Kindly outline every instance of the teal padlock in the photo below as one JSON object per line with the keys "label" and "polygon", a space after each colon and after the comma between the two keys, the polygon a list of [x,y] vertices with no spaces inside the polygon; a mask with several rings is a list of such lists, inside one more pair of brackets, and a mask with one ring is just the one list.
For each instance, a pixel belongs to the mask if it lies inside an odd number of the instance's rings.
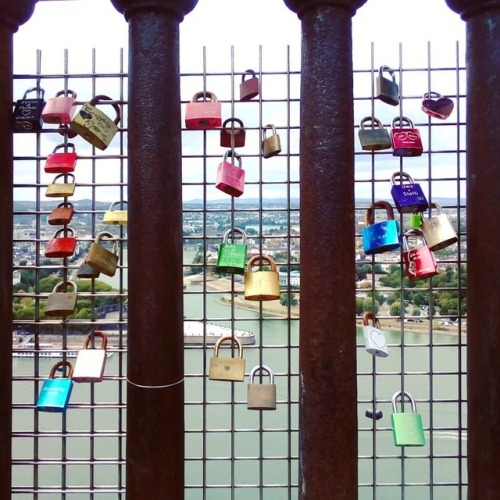
{"label": "teal padlock", "polygon": [[[216,271],[219,273],[227,273],[244,275],[246,264],[247,252],[246,235],[245,231],[236,227],[227,230],[224,234],[223,238],[223,242],[220,246]],[[235,233],[239,233],[241,236],[241,242],[234,242]],[[231,235],[232,242],[228,242]]]}
{"label": "teal padlock", "polygon": [[[407,391],[398,391],[392,397],[392,406],[393,412],[391,416],[391,420],[393,432],[393,437],[395,446],[425,446],[425,439],[421,415],[416,410],[416,403],[412,396]],[[411,412],[397,412],[397,402],[399,398],[402,402],[404,398],[408,399],[411,405]]]}
{"label": "teal padlock", "polygon": [[[39,411],[53,412],[66,412],[73,387],[73,382],[71,379],[73,372],[73,365],[68,361],[60,361],[53,366],[50,372],[48,379],[44,380],[36,405],[36,406]],[[66,378],[55,378],[56,370],[66,367]]]}

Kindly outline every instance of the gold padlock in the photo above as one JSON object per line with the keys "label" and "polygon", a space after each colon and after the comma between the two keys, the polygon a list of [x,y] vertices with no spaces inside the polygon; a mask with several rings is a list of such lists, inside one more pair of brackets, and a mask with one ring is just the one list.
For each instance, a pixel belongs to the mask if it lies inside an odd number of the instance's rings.
{"label": "gold padlock", "polygon": [[[209,380],[231,381],[240,382],[244,381],[245,369],[245,360],[243,357],[243,347],[240,341],[235,336],[225,336],[218,339],[214,347],[214,357],[210,358],[209,375]],[[238,358],[230,357],[219,357],[219,351],[221,344],[226,341],[230,341],[238,345]]]}
{"label": "gold padlock", "polygon": [[[262,132],[262,152],[264,158],[269,158],[273,156],[278,155],[281,151],[281,144],[279,135],[277,134],[275,126],[271,124],[268,124],[263,127]],[[266,130],[270,130],[272,131],[272,135],[266,138]]]}
{"label": "gold padlock", "polygon": [[[44,196],[51,197],[68,197],[73,195],[75,190],[75,179],[74,174],[68,173],[66,174],[59,174],[54,178],[52,183],[48,185]],[[67,182],[67,177],[71,178],[73,182]],[[57,182],[57,180],[63,178],[65,182]]]}
{"label": "gold padlock", "polygon": [[427,244],[432,251],[436,251],[452,245],[458,241],[458,237],[452,224],[443,210],[441,205],[436,202],[430,203],[430,208],[436,208],[439,214],[427,219],[423,219],[421,230],[423,233],[426,240]]}
{"label": "gold padlock", "polygon": [[[45,316],[50,317],[67,317],[74,313],[77,299],[77,288],[75,282],[71,281],[62,281],[55,285],[51,294],[48,295],[46,308],[45,309]],[[67,292],[68,285],[71,286],[73,291]],[[64,292],[60,292],[60,291],[63,286],[65,290]]]}
{"label": "gold padlock", "polygon": [[[276,386],[274,383],[274,374],[268,366],[263,365],[253,367],[250,373],[250,382],[247,387],[247,408],[251,410],[276,410]],[[254,382],[255,374],[259,371],[265,371],[269,375],[270,383],[268,384],[259,384]]]}
{"label": "gold padlock", "polygon": [[[267,256],[259,255],[251,258],[247,264],[247,271],[245,277],[244,293],[246,300],[261,301],[265,301],[276,300],[280,298],[279,274],[276,269],[276,265],[273,259]],[[262,263],[268,263],[271,269],[268,271],[262,270],[254,272],[251,268],[259,262],[262,267]]]}
{"label": "gold padlock", "polygon": [[[128,211],[123,209],[123,204],[128,205],[128,202],[123,200],[124,201],[118,201],[111,204],[109,210],[104,213],[103,220],[103,224],[120,225],[124,225],[128,223]],[[115,205],[120,205],[122,209],[118,210],[114,209]]]}
{"label": "gold padlock", "polygon": [[[117,240],[110,232],[101,232],[96,236],[96,241],[92,243],[86,261],[93,269],[109,276],[114,276],[116,272],[119,257],[117,254]],[[113,250],[112,252],[100,245],[101,239],[105,237],[112,241],[113,241]]]}

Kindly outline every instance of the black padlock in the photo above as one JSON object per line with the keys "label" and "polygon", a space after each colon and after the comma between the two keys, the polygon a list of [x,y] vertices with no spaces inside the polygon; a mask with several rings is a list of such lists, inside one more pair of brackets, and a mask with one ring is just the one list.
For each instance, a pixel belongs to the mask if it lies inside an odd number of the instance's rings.
{"label": "black padlock", "polygon": [[[381,66],[379,70],[379,74],[376,79],[376,98],[390,105],[397,106],[399,103],[399,88],[396,82],[394,71],[388,66]],[[384,72],[386,72],[390,75],[391,79],[389,79],[384,76]]]}
{"label": "black padlock", "polygon": [[[25,93],[22,99],[18,100],[15,106],[13,118],[13,129],[17,132],[36,132],[42,129],[43,120],[41,115],[45,105],[44,96],[45,90],[38,86],[28,89]],[[31,99],[27,98],[28,94],[32,92],[36,92],[37,97]]]}

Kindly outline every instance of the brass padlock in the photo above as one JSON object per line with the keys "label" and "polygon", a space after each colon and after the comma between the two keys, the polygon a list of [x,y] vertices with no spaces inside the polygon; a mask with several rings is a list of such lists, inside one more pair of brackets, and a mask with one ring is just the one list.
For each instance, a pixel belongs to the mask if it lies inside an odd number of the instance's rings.
{"label": "brass padlock", "polygon": [[[250,373],[250,382],[247,387],[247,408],[251,410],[276,410],[276,386],[274,383],[274,374],[268,366],[263,365],[253,367]],[[269,375],[270,383],[268,384],[259,384],[254,382],[255,374],[259,371],[265,371]]]}
{"label": "brass padlock", "polygon": [[[209,380],[231,381],[240,382],[244,381],[245,369],[245,360],[243,357],[243,347],[240,341],[235,336],[225,336],[218,339],[214,347],[214,357],[210,358],[209,375]],[[222,343],[228,341],[230,341],[238,346],[238,357],[219,357],[219,350]]]}
{"label": "brass padlock", "polygon": [[[97,235],[96,240],[91,246],[86,260],[88,264],[98,271],[108,276],[114,276],[116,272],[119,257],[117,254],[117,240],[110,232],[102,232]],[[112,252],[103,247],[100,243],[104,237],[113,242],[113,250]]]}
{"label": "brass padlock", "polygon": [[87,257],[85,257],[85,258],[80,265],[78,270],[76,274],[78,278],[83,279],[95,279],[99,277],[101,272],[97,270],[90,265],[87,261]]}
{"label": "brass padlock", "polygon": [[[103,220],[103,224],[118,225],[124,225],[128,223],[128,211],[123,209],[123,204],[129,205],[127,201],[116,201],[110,205],[110,207],[108,211],[104,213]],[[113,208],[119,204],[121,208],[119,211]]]}
{"label": "brass padlock", "polygon": [[421,230],[430,249],[430,250],[435,251],[445,248],[457,242],[458,238],[454,228],[452,224],[443,210],[440,204],[436,202],[431,202],[430,207],[438,210],[438,215],[427,219],[423,219]]}
{"label": "brass padlock", "polygon": [[[276,265],[273,259],[267,256],[262,255],[258,255],[251,258],[247,264],[247,271],[245,275],[244,294],[246,300],[261,301],[267,301],[280,299],[279,274],[276,269]],[[269,263],[270,270],[253,271],[252,267],[258,263],[262,264]]]}
{"label": "brass padlock", "polygon": [[[376,79],[376,93],[375,98],[377,98],[389,105],[397,106],[399,103],[399,89],[396,80],[394,72],[389,66],[381,66],[379,69],[379,74]],[[391,79],[384,77],[384,71],[390,74]]]}
{"label": "brass padlock", "polygon": [[[76,306],[77,296],[77,289],[76,284],[72,281],[63,281],[56,284],[51,294],[48,295],[45,311],[45,316],[50,317],[66,317],[73,314]],[[68,292],[67,290],[68,284],[72,289],[74,291]],[[60,289],[64,287],[65,291],[61,293]]]}
{"label": "brass padlock", "polygon": [[[281,151],[281,144],[279,135],[277,134],[275,126],[271,124],[268,124],[263,127],[262,132],[262,153],[264,158],[269,158],[279,154]],[[266,138],[266,133],[267,129],[272,131],[272,135]]]}
{"label": "brass padlock", "polygon": [[[75,178],[73,174],[70,173],[66,174],[59,174],[53,179],[52,183],[48,185],[45,194],[46,197],[68,197],[73,195],[75,190]],[[67,182],[68,177],[72,179],[73,182]],[[62,178],[65,182],[56,182]]]}

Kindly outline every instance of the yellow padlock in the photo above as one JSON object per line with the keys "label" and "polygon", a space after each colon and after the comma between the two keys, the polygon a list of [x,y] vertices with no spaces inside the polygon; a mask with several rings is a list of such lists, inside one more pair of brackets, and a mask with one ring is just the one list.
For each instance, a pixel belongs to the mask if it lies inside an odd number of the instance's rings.
{"label": "yellow padlock", "polygon": [[[274,383],[274,373],[267,365],[258,365],[253,368],[250,373],[250,382],[247,387],[247,408],[250,410],[276,410],[276,386]],[[260,384],[254,382],[255,374],[259,371],[265,371],[269,375],[270,383],[266,384],[262,383]]]}
{"label": "yellow padlock", "polygon": [[[247,271],[245,277],[245,285],[244,292],[246,300],[261,301],[265,301],[276,300],[280,298],[279,274],[276,269],[276,265],[273,259],[267,256],[259,255],[251,258],[247,264]],[[270,270],[253,271],[252,267],[260,263],[261,266],[266,263],[270,265]]]}
{"label": "yellow padlock", "polygon": [[[129,205],[127,201],[119,201],[112,203],[108,211],[104,213],[103,220],[103,224],[120,225],[124,225],[128,223],[128,211],[123,209],[123,204]],[[120,211],[113,208],[118,205],[122,205]]]}
{"label": "yellow padlock", "polygon": [[[209,376],[209,380],[231,381],[240,382],[244,381],[245,369],[245,360],[243,357],[243,347],[240,341],[235,336],[225,336],[218,339],[214,347],[214,356],[210,359]],[[237,345],[238,349],[238,357],[219,357],[219,350],[222,343],[227,341],[230,341]]]}

